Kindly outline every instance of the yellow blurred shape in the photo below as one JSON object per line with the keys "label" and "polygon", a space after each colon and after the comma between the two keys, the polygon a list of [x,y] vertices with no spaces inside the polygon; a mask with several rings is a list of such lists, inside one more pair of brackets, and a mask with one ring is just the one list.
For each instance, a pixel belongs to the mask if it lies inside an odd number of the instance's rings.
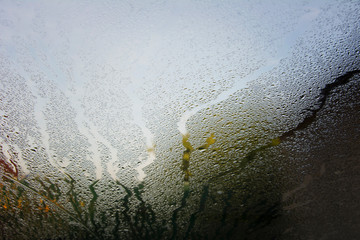
{"label": "yellow blurred shape", "polygon": [[214,139],[215,135],[212,133],[210,137],[208,137],[206,141],[208,145],[214,144],[216,141],[215,137]]}
{"label": "yellow blurred shape", "polygon": [[276,146],[280,144],[281,142],[280,138],[276,138],[271,140],[271,144],[272,146]]}
{"label": "yellow blurred shape", "polygon": [[190,153],[188,152],[184,152],[183,156],[183,160],[189,161],[190,159]]}

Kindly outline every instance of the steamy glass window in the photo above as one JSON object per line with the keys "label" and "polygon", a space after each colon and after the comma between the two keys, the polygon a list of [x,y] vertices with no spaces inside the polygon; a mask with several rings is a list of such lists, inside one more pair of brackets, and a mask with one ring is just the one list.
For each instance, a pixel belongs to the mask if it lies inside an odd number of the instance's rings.
{"label": "steamy glass window", "polygon": [[291,0],[191,1],[150,0],[146,1],[40,1],[0,0],[0,239],[305,239],[360,239],[360,2],[356,0],[323,1]]}

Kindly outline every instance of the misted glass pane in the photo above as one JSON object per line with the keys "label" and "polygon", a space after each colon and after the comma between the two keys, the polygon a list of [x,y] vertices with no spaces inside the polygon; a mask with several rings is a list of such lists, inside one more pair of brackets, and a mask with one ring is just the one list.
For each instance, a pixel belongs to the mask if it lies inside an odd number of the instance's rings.
{"label": "misted glass pane", "polygon": [[331,1],[185,1],[26,1],[0,0],[0,239],[307,239],[358,239],[360,235],[360,55],[360,1]]}

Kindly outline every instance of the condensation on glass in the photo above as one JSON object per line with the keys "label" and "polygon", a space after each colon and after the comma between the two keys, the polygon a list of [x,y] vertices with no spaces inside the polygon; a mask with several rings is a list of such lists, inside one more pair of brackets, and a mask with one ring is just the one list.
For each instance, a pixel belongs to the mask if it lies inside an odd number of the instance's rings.
{"label": "condensation on glass", "polygon": [[0,0],[0,239],[356,239],[359,235],[360,163],[360,76],[360,5],[358,1],[95,1],[12,1]]}

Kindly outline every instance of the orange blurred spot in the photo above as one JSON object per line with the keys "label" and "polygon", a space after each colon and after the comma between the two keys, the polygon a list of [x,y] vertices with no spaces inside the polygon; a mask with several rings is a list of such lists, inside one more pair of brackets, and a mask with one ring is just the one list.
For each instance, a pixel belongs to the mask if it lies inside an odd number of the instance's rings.
{"label": "orange blurred spot", "polygon": [[46,205],[44,209],[44,212],[49,212],[49,210],[50,210],[48,205]]}

